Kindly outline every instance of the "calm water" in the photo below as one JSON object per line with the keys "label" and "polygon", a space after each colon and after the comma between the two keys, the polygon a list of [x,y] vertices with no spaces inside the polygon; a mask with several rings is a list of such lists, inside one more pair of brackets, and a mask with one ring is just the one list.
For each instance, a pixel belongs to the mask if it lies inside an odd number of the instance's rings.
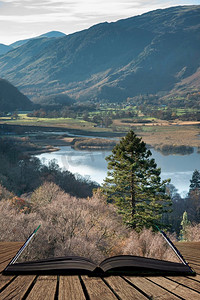
{"label": "calm water", "polygon": [[[89,176],[91,180],[95,181],[101,184],[106,176],[107,172],[107,163],[105,157],[109,155],[112,151],[79,151],[72,149],[69,145],[64,147],[60,147],[60,151],[49,153],[44,153],[36,157],[40,158],[44,163],[48,163],[49,160],[56,159],[59,166],[74,173],[78,173],[84,176]],[[162,173],[161,174],[162,179],[171,178],[171,182],[178,190],[183,196],[188,191],[193,171],[196,169],[200,170],[200,156],[195,149],[194,153],[187,155],[172,155],[164,156],[160,153],[152,149],[151,150],[152,154],[155,159],[157,164],[161,169]]]}

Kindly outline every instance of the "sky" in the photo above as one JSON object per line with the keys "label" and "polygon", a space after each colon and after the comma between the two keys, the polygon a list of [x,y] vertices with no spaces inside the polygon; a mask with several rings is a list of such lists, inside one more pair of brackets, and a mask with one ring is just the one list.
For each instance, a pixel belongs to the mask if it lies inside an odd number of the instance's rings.
{"label": "sky", "polygon": [[116,0],[4,0],[0,1],[0,43],[8,45],[16,41],[37,36],[53,30],[64,32],[64,33],[68,34],[88,28],[95,24],[107,21],[108,22],[115,21],[144,13],[155,9],[166,8],[171,6],[200,4],[200,0]]}

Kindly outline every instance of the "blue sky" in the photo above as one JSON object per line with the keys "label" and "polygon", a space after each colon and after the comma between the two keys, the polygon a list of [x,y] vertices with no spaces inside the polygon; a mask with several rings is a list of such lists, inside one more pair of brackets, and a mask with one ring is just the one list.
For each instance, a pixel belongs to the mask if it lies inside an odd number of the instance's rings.
{"label": "blue sky", "polygon": [[183,5],[200,4],[200,0],[182,0],[178,1],[174,0],[135,0],[137,1],[129,0],[54,0],[0,0],[0,43],[9,44],[15,41],[40,35],[46,32],[54,30],[62,31],[67,34],[75,32],[89,27],[95,24],[106,21],[110,22],[129,17],[160,8],[166,8],[172,6]]}

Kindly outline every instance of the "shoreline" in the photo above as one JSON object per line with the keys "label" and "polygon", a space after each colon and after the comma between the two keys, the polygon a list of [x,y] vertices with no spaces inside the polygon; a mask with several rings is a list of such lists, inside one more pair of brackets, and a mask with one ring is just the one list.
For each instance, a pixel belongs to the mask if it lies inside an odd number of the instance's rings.
{"label": "shoreline", "polygon": [[[92,151],[99,151],[110,150],[110,152],[117,143],[117,141],[109,140],[108,140],[111,144],[106,145],[102,145],[102,140],[100,139],[95,139],[96,140],[96,144],[95,145],[92,143],[94,139],[92,138],[90,139],[87,138],[87,143],[84,143],[84,139],[82,138],[78,139],[77,137],[75,138],[70,138],[70,142],[67,137],[62,140],[60,139],[56,139],[44,141],[37,141],[37,145],[41,148],[37,150],[32,150],[24,151],[24,154],[33,155],[39,155],[39,154],[55,152],[60,150],[60,147],[70,146],[73,149],[77,151],[85,151],[83,150]],[[164,144],[154,145],[146,144],[147,149],[153,149],[159,152],[163,155],[165,156],[170,155],[189,155],[193,153],[195,148],[197,149],[197,153],[199,153],[200,155],[200,147],[192,146],[178,145],[180,146],[169,144]],[[31,140],[31,144],[32,143],[36,145],[35,141]],[[99,140],[100,144],[97,144]]]}
{"label": "shoreline", "polygon": [[[91,131],[87,130],[56,127],[37,126],[39,125],[32,126],[8,124],[0,125],[0,136],[5,137],[12,138],[21,142],[24,142],[25,147],[29,144],[28,150],[25,149],[24,153],[32,155],[37,155],[43,153],[58,151],[60,146],[70,146],[78,150],[112,150],[112,149],[121,137],[125,136],[126,132],[119,132]],[[178,125],[180,126],[155,126],[131,127],[139,137],[141,137],[148,147],[160,150],[169,148],[173,154],[173,149],[180,154],[178,148],[186,148],[185,154],[192,151],[191,148],[195,147],[199,149],[198,152],[200,152],[200,126]],[[31,151],[30,147],[36,148]]]}

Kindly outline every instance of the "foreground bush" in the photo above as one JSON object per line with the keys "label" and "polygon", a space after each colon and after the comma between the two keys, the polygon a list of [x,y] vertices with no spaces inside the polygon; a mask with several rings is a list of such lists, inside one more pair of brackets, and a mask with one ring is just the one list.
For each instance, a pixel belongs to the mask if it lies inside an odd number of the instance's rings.
{"label": "foreground bush", "polygon": [[[164,260],[177,261],[178,261],[176,256],[175,254],[169,246],[164,240],[161,234],[153,232],[151,229],[144,229],[139,233],[135,232],[137,231],[132,231],[129,238],[127,239],[123,249],[123,254],[128,254],[142,256],[147,257],[151,257]],[[171,239],[175,240],[175,236],[170,236]]]}
{"label": "foreground bush", "polygon": [[182,236],[182,240],[190,242],[200,242],[200,223],[198,224],[185,226],[187,227],[184,230],[184,235]]}
{"label": "foreground bush", "polygon": [[23,201],[20,199],[4,200],[0,201],[0,241],[24,241],[37,226],[41,225],[35,239],[24,253],[24,258],[29,260],[54,256],[77,255],[87,257],[98,263],[105,258],[111,256],[121,254],[131,254],[164,259],[171,259],[171,254],[167,250],[165,242],[161,235],[145,229],[139,234],[126,228],[113,205],[107,203],[96,193],[93,197],[85,199],[73,197],[65,193],[55,184],[46,182],[27,198]]}

